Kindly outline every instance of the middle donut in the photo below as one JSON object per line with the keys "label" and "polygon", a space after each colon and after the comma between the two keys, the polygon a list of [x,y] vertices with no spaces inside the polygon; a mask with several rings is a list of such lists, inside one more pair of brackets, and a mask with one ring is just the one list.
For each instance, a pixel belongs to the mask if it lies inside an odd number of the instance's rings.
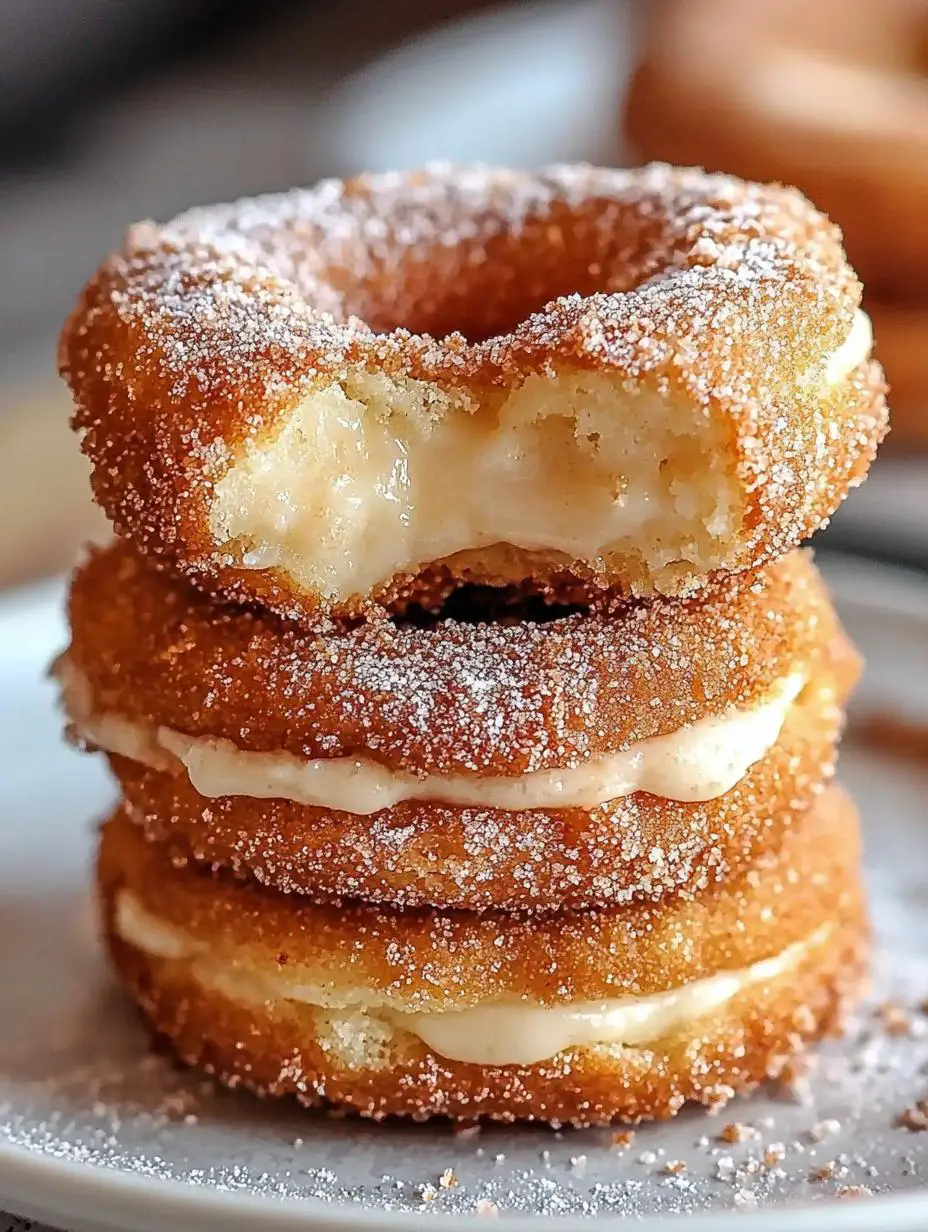
{"label": "middle donut", "polygon": [[168,842],[175,854],[251,874],[274,888],[323,900],[344,896],[401,905],[536,910],[592,906],[700,890],[778,843],[831,775],[844,702],[859,669],[809,554],[796,552],[755,573],[719,581],[691,600],[626,601],[532,621],[515,609],[503,620],[455,619],[347,625],[322,619],[309,629],[248,609],[219,607],[121,544],[93,554],[75,576],[70,601],[72,644],[54,669],[75,736],[106,751],[124,793],[127,814],[153,839]]}

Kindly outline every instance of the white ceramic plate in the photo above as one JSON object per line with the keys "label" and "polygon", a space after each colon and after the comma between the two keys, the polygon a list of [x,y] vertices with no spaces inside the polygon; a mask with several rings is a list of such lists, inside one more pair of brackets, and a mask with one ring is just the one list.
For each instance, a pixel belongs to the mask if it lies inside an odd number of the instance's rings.
{"label": "white ceramic plate", "polygon": [[[786,1204],[794,1231],[928,1227],[928,1137],[893,1126],[899,1111],[928,1088],[928,1019],[915,1013],[916,1035],[890,1038],[865,1011],[847,1041],[827,1046],[812,1080],[813,1104],[807,1107],[772,1091],[730,1107],[724,1117],[761,1126],[761,1139],[730,1147],[715,1140],[721,1123],[696,1112],[663,1127],[641,1128],[630,1151],[611,1150],[609,1132],[490,1128],[473,1138],[456,1138],[445,1126],[369,1125],[219,1092],[147,1053],[143,1031],[110,980],[98,950],[88,892],[92,823],[112,797],[100,765],[63,748],[44,667],[64,638],[58,585],[19,594],[0,607],[0,1204],[79,1232],[96,1228],[125,1232],[295,1231],[310,1228],[434,1229],[473,1219],[478,1199],[494,1201],[516,1229],[528,1229],[528,1216],[555,1214],[571,1229],[585,1216],[643,1216],[646,1229],[664,1227],[664,1216],[688,1211],[690,1232],[714,1231],[736,1205],[757,1201],[732,1227],[781,1229]],[[928,771],[849,748],[842,769],[866,816],[869,870],[877,933],[876,994],[918,1006],[928,995],[928,836]],[[928,586],[898,573],[845,564],[832,571],[846,621],[871,661],[860,704],[928,715]],[[782,1166],[771,1170],[750,1163],[777,1141],[786,1148]],[[833,1200],[840,1185],[866,1185],[876,1196],[851,1202]],[[687,1173],[670,1177],[662,1171],[671,1158],[687,1161]],[[835,1179],[813,1182],[811,1173],[835,1160]],[[459,1186],[438,1188],[438,1177],[451,1166]]]}

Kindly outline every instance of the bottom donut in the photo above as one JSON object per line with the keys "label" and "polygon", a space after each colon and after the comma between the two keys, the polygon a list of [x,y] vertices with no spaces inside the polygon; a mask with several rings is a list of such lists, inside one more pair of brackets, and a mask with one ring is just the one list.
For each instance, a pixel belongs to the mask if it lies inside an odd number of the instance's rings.
{"label": "bottom donut", "polygon": [[810,1041],[835,1031],[866,980],[867,924],[859,873],[859,826],[851,801],[832,787],[810,808],[776,854],[764,856],[748,872],[697,897],[540,917],[312,904],[193,866],[177,867],[120,812],[104,826],[97,868],[106,939],[117,971],[157,1032],[182,1061],[202,1067],[223,1082],[267,1095],[295,1095],[302,1103],[345,1105],[369,1116],[529,1119],[581,1125],[672,1116],[688,1101],[717,1106],[780,1072],[787,1058]]}

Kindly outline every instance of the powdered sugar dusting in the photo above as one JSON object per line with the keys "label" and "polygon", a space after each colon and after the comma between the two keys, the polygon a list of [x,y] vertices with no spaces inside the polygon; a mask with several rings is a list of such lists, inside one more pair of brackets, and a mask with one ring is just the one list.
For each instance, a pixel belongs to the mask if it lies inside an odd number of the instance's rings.
{"label": "powdered sugar dusting", "polygon": [[302,628],[261,613],[219,607],[138,557],[124,544],[93,556],[74,578],[70,602],[73,662],[92,684],[95,710],[196,735],[225,737],[243,748],[291,752],[304,757],[349,756],[359,752],[412,773],[519,773],[574,764],[768,694],[775,681],[824,654],[834,630],[828,600],[809,559],[797,554],[750,578],[726,579],[684,607],[669,601],[612,605],[547,623],[445,621],[425,629],[375,620],[350,627],[323,620]]}
{"label": "powdered sugar dusting", "polygon": [[[248,442],[268,442],[311,389],[358,372],[425,382],[472,410],[536,373],[555,381],[561,371],[608,370],[621,390],[679,398],[681,417],[716,417],[731,440],[730,467],[749,500],[742,527],[724,559],[744,567],[783,552],[825,521],[852,485],[862,479],[886,423],[882,375],[877,364],[863,364],[836,390],[821,392],[825,360],[847,337],[860,292],[834,227],[794,190],[659,165],[628,171],[559,166],[535,174],[480,168],[430,167],[420,172],[368,177],[190,212],[163,226],[141,224],[89,284],[62,337],[59,363],[76,399],[75,425],[94,464],[94,491],[119,532],[226,594],[261,600],[288,614],[303,615],[320,600],[280,577],[240,573],[235,551],[212,537],[209,513],[213,488]],[[678,579],[681,591],[698,586],[711,565]]]}

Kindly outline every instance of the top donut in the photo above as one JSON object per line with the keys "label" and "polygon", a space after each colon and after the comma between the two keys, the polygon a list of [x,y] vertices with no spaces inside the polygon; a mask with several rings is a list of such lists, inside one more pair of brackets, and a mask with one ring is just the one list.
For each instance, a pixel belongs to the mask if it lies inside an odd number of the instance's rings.
{"label": "top donut", "polygon": [[63,331],[59,363],[75,399],[74,423],[93,466],[93,489],[119,534],[185,573],[210,593],[265,604],[289,616],[435,603],[457,582],[513,583],[565,599],[607,588],[634,593],[688,593],[719,571],[741,571],[781,554],[828,519],[850,487],[862,479],[887,424],[882,372],[870,358],[870,331],[837,229],[795,190],[656,165],[627,171],[562,166],[535,173],[446,167],[356,179],[190,212],[165,225],[139,224],[92,278]]}

